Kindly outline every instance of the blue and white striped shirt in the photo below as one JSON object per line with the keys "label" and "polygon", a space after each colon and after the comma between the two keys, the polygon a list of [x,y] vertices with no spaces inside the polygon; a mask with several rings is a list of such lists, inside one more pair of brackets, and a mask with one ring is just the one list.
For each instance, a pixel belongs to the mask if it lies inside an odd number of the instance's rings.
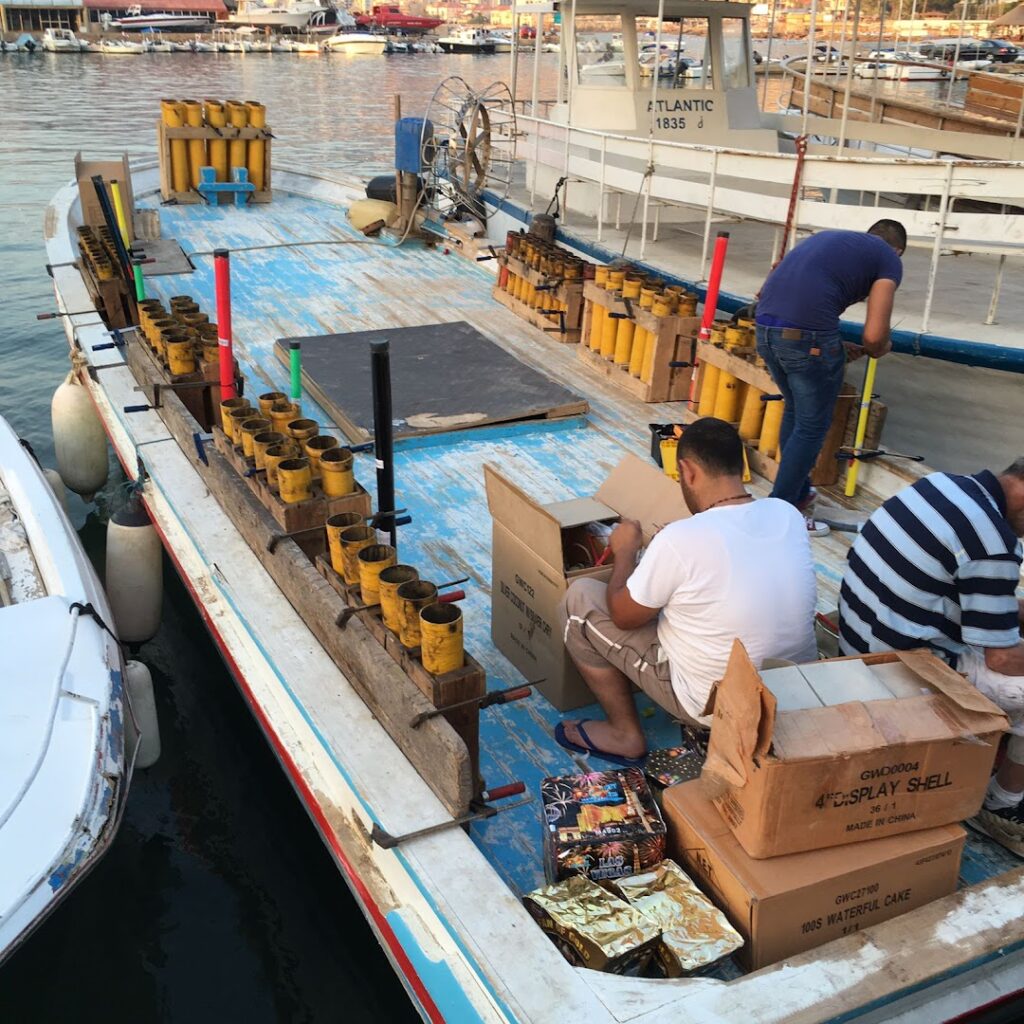
{"label": "blue and white striped shirt", "polygon": [[1015,593],[1020,577],[1022,546],[1006,519],[1006,499],[997,477],[987,470],[972,476],[932,473],[886,501],[869,518],[851,549],[840,592],[840,648],[844,655],[927,646],[954,667],[966,647],[1005,648],[1019,643],[1019,611]]}

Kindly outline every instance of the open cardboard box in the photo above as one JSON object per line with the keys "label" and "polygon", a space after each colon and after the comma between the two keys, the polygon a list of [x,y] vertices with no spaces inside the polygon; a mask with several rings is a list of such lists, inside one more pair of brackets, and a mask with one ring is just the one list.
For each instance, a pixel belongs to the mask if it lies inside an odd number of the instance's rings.
{"label": "open cardboard box", "polygon": [[746,941],[737,957],[752,971],[924,905],[956,891],[965,831],[959,825],[949,825],[830,849],[759,860],[748,857],[703,791],[700,780],[671,787],[663,794],[664,815],[669,832],[670,853],[725,913]]}
{"label": "open cardboard box", "polygon": [[101,175],[106,185],[112,208],[113,199],[109,183],[115,179],[118,183],[130,238],[135,239],[134,219],[135,215],[133,188],[127,153],[118,161],[110,160],[84,160],[80,152],[75,154],[75,175],[79,190],[82,224],[97,227],[105,226],[106,222],[92,179],[96,175]]}
{"label": "open cardboard box", "polygon": [[583,526],[591,522],[613,523],[624,517],[640,521],[646,543],[665,524],[689,516],[677,483],[639,457],[627,453],[592,497],[580,497],[543,505],[532,498],[488,463],[484,468],[486,491],[493,522],[492,635],[496,645],[529,680],[544,680],[536,686],[560,712],[592,703],[594,699],[566,652],[559,619],[559,605],[571,581],[587,576],[607,581],[612,571],[611,565],[566,570],[575,557],[573,547]]}
{"label": "open cardboard box", "polygon": [[823,848],[949,824],[973,816],[981,806],[1000,738],[1008,723],[1001,710],[940,659],[923,650],[866,655],[758,673],[741,643],[735,640],[727,670],[708,701],[714,715],[704,773],[717,788],[715,804],[747,854],[758,859]]}

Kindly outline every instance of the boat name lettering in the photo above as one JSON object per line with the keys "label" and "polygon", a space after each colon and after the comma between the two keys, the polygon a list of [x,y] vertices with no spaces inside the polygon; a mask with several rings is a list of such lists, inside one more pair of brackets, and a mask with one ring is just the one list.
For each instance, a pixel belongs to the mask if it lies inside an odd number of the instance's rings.
{"label": "boat name lettering", "polygon": [[655,112],[664,113],[682,113],[689,112],[710,113],[714,111],[714,99],[659,99],[654,101],[648,101],[647,113]]}

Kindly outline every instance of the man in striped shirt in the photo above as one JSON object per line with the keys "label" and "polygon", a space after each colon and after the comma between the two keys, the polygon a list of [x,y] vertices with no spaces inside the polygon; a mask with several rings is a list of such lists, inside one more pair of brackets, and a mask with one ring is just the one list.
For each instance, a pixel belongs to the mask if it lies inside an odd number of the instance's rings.
{"label": "man in striped shirt", "polygon": [[852,548],[840,592],[840,650],[846,655],[926,646],[957,669],[1008,715],[1011,735],[1004,760],[989,786],[983,809],[973,824],[1024,857],[1024,646],[1019,629],[1024,621],[1024,604],[1015,597],[1020,578],[1024,529],[1024,460],[1020,458],[998,476],[986,470],[972,476],[932,473],[888,500],[869,517]]}

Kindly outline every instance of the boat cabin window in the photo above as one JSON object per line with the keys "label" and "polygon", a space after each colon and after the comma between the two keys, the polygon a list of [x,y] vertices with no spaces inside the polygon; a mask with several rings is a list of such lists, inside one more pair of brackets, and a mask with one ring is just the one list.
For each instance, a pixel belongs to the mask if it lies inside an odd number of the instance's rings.
{"label": "boat cabin window", "polygon": [[750,78],[750,56],[748,50],[749,46],[745,19],[737,18],[722,18],[722,87],[726,89],[750,87],[751,83]]}
{"label": "boat cabin window", "polygon": [[641,79],[649,85],[656,65],[659,70],[658,90],[679,89],[696,90],[713,88],[711,53],[709,43],[708,18],[663,19],[660,37],[660,57],[656,60],[658,45],[657,18],[639,17],[635,21]]}
{"label": "boat cabin window", "polygon": [[626,67],[623,50],[622,17],[618,14],[603,15],[577,15],[574,24],[576,52],[577,82],[582,85],[597,85],[605,88],[619,86],[626,88]]}

